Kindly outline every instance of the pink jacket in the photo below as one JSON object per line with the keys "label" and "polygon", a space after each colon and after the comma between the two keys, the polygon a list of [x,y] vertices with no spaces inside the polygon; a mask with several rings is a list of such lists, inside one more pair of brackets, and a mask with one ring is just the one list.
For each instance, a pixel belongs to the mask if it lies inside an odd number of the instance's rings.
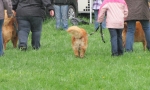
{"label": "pink jacket", "polygon": [[104,0],[99,10],[98,17],[98,22],[102,23],[101,22],[103,21],[105,14],[105,12],[107,12],[106,21],[106,27],[109,28],[117,28],[119,29],[124,28],[124,21],[125,19],[128,15],[128,8],[125,1],[123,0]]}

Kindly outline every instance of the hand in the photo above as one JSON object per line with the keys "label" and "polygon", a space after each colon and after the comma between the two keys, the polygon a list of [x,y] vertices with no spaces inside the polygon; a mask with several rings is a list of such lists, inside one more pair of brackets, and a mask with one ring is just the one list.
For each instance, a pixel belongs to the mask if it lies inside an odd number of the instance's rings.
{"label": "hand", "polygon": [[54,16],[54,10],[50,10],[50,16]]}
{"label": "hand", "polygon": [[13,15],[14,16],[16,16],[16,12],[13,10],[12,9]]}

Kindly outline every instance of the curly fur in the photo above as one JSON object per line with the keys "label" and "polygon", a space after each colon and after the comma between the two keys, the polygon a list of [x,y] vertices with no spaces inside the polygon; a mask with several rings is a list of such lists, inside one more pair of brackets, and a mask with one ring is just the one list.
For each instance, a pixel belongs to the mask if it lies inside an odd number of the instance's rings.
{"label": "curly fur", "polygon": [[6,44],[11,40],[13,44],[13,47],[16,48],[17,47],[17,43],[18,39],[17,33],[14,26],[14,22],[16,22],[16,18],[14,17],[12,17],[8,18],[7,12],[5,9],[4,13],[5,12],[4,22],[2,27],[2,31],[3,39],[4,49],[6,49]]}
{"label": "curly fur", "polygon": [[71,34],[72,36],[72,46],[74,53],[75,56],[78,57],[82,57],[80,58],[84,57],[84,55],[88,45],[88,36],[86,32],[83,28],[80,28],[76,26],[72,26],[68,28],[67,32]]}
{"label": "curly fur", "polygon": [[[145,36],[141,23],[138,21],[136,23],[136,29],[134,35],[134,42],[142,42],[143,43],[143,47],[145,51],[146,49],[147,44]],[[123,47],[125,47],[126,39],[127,27],[127,23],[124,24],[124,29],[122,33],[123,45]]]}

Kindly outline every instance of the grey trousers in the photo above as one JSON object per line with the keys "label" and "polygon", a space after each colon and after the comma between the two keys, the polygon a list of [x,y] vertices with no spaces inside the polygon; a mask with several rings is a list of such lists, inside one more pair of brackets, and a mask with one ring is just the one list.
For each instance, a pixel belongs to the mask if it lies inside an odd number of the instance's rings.
{"label": "grey trousers", "polygon": [[18,45],[19,49],[21,47],[25,47],[27,48],[28,37],[31,30],[32,35],[31,33],[31,44],[34,49],[39,49],[40,47],[40,42],[42,27],[43,18],[41,17],[37,17],[30,16],[26,17],[17,17],[18,27],[18,35],[19,41]]}

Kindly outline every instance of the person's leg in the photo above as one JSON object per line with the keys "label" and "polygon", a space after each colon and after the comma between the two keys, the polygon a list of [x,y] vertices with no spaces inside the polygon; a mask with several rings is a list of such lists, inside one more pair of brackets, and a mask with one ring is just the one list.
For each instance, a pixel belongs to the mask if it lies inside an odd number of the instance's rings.
{"label": "person's leg", "polygon": [[117,33],[116,29],[109,28],[109,31],[111,39],[111,46],[112,56],[118,56],[118,50],[117,37]]}
{"label": "person's leg", "polygon": [[95,31],[99,26],[99,22],[97,22],[98,14],[98,10],[94,10],[94,23]]}
{"label": "person's leg", "polygon": [[118,55],[123,55],[123,48],[122,35],[122,31],[124,30],[120,29],[117,29],[117,38],[118,50]]}
{"label": "person's leg", "polygon": [[4,20],[2,19],[0,19],[0,56],[2,56],[4,54],[3,49],[3,42],[2,31],[2,27]]}
{"label": "person's leg", "polygon": [[102,29],[106,29],[106,16],[105,16],[103,21],[102,24]]}
{"label": "person's leg", "polygon": [[27,48],[27,43],[28,37],[30,30],[30,23],[26,17],[17,17],[18,27],[18,37],[19,41],[18,45],[19,49],[24,50],[28,49]]}
{"label": "person's leg", "polygon": [[150,24],[148,20],[144,20],[140,21],[142,25],[143,29],[144,30],[147,43],[147,48],[150,52]]}
{"label": "person's leg", "polygon": [[127,21],[127,29],[126,40],[125,51],[128,52],[132,52],[133,50],[134,36],[135,31],[135,27],[136,21],[134,20],[132,21]]}
{"label": "person's leg", "polygon": [[33,49],[37,49],[36,50],[40,48],[40,41],[42,29],[42,24],[43,20],[42,17],[31,17],[30,20],[31,26],[32,38],[31,42]]}
{"label": "person's leg", "polygon": [[61,9],[62,19],[62,26],[64,30],[67,30],[68,28],[68,5],[61,5]]}
{"label": "person's leg", "polygon": [[56,29],[60,29],[61,27],[61,18],[62,20],[61,16],[62,18],[61,13],[61,9],[60,5],[54,5],[55,14],[56,24]]}

